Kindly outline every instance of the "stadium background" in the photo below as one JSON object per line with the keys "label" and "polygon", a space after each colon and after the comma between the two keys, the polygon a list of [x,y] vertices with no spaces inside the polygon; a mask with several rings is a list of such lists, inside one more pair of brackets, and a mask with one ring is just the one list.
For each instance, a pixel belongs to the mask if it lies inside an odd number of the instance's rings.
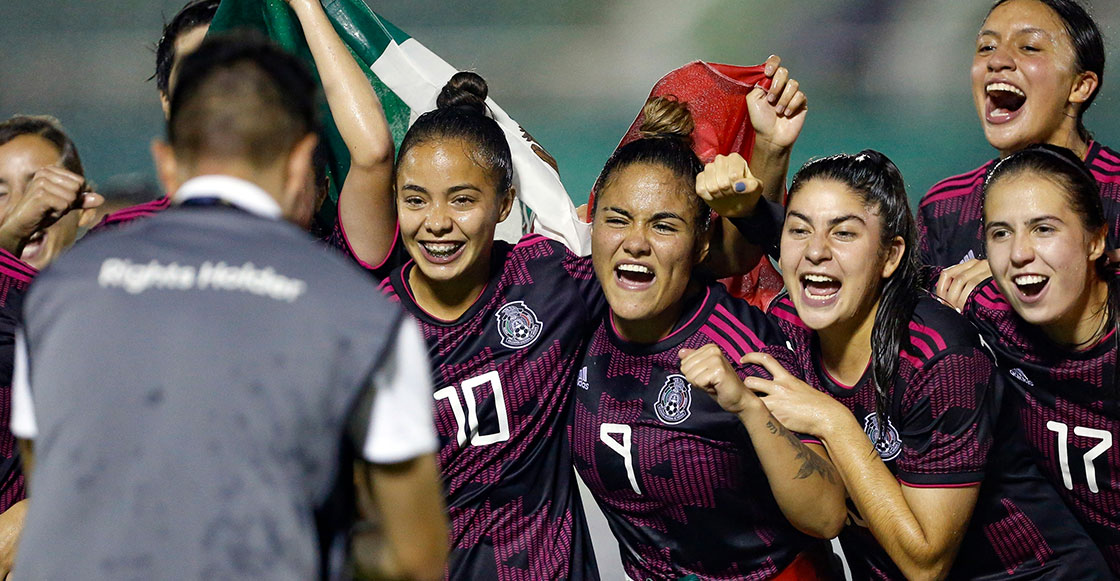
{"label": "stadium background", "polygon": [[[563,180],[576,203],[583,203],[599,169],[633,119],[653,83],[668,70],[695,59],[736,64],[758,64],[771,53],[781,54],[810,99],[809,122],[794,152],[794,168],[811,157],[871,147],[885,152],[903,168],[914,201],[937,179],[974,168],[993,155],[979,127],[969,93],[969,70],[975,34],[990,2],[957,0],[596,0],[368,1],[371,7],[458,68],[473,69],[489,80],[494,98],[559,160]],[[61,120],[77,142],[89,176],[103,191],[140,190],[154,179],[147,143],[162,130],[152,73],[153,49],[165,15],[171,16],[186,0],[114,0],[93,2],[68,0],[17,0],[0,3],[0,115],[49,112]],[[1115,147],[1120,141],[1120,91],[1116,75],[1120,29],[1120,1],[1098,0],[1089,3],[1110,44],[1103,92],[1086,118],[1098,139]]]}

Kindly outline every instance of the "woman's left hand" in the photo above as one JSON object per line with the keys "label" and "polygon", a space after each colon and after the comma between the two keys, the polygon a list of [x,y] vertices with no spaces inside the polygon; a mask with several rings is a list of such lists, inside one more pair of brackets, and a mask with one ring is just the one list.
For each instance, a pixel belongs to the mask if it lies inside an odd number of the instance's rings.
{"label": "woman's left hand", "polygon": [[768,146],[778,149],[790,149],[802,130],[807,112],[807,98],[800,88],[798,81],[790,78],[788,69],[781,66],[781,59],[776,55],[772,55],[766,60],[764,74],[771,79],[771,88],[767,90],[757,87],[747,95],[748,114],[757,138],[757,145]]}
{"label": "woman's left hand", "polygon": [[744,365],[751,364],[761,366],[774,377],[771,381],[757,376],[747,377],[744,381],[745,386],[757,394],[770,411],[772,415],[791,431],[822,438],[832,424],[833,414],[841,412],[851,415],[846,408],[827,394],[812,387],[791,374],[772,356],[759,352],[752,352],[743,357],[739,362]]}

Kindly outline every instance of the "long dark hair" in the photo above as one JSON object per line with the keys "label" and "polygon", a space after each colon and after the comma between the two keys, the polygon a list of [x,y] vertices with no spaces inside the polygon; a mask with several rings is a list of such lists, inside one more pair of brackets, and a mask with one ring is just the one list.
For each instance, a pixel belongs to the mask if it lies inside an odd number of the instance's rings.
{"label": "long dark hair", "polygon": [[[1041,144],[1028,147],[1001,160],[991,168],[985,178],[982,190],[985,199],[990,188],[1001,180],[1027,173],[1037,174],[1057,183],[1064,193],[1069,208],[1076,214],[1087,231],[1096,233],[1108,228],[1110,223],[1105,215],[1100,195],[1099,183],[1081,159],[1069,149],[1047,144]],[[1105,254],[1098,258],[1094,266],[1098,277],[1108,284],[1108,298],[1106,302],[1106,325],[1110,328],[1117,324],[1117,317],[1120,312],[1120,279]],[[1120,385],[1114,375],[1113,386],[1114,393],[1120,394]],[[1115,349],[1120,353],[1120,337],[1114,336]],[[1110,241],[1107,247],[1111,248],[1115,245]]]}
{"label": "long dark hair", "polygon": [[501,128],[495,120],[486,114],[490,111],[485,102],[488,92],[488,86],[482,77],[472,72],[463,71],[455,74],[442,89],[437,99],[437,108],[421,115],[407,132],[401,143],[398,154],[398,160],[402,159],[412,147],[433,139],[460,139],[469,146],[467,150],[473,161],[488,171],[494,179],[500,196],[508,194],[513,183],[513,165],[509,144]]}
{"label": "long dark hair", "polygon": [[[1098,26],[1086,9],[1074,0],[1037,0],[1055,13],[1061,20],[1075,52],[1075,66],[1078,73],[1093,72],[1098,76],[1098,86],[1085,102],[1078,112],[1077,119],[1077,128],[1081,137],[1087,141],[1092,137],[1083,124],[1083,117],[1101,90],[1104,78],[1106,53],[1102,34]],[[1012,0],[998,0],[989,11],[988,15],[997,8]]]}
{"label": "long dark hair", "polygon": [[[886,155],[873,150],[865,150],[855,155],[841,154],[810,161],[799,170],[793,180],[789,195],[791,199],[808,182],[818,179],[835,181],[858,193],[866,206],[877,211],[880,218],[880,251],[886,253],[896,236],[904,240],[904,249],[898,268],[883,282],[880,292],[880,303],[873,325],[871,341],[872,351],[872,377],[875,389],[875,411],[882,427],[888,416],[888,396],[898,376],[901,350],[911,348],[907,340],[909,324],[922,291],[921,266],[916,253],[917,228],[909,206],[904,180],[897,166]],[[886,429],[880,431],[880,440],[886,435]]]}

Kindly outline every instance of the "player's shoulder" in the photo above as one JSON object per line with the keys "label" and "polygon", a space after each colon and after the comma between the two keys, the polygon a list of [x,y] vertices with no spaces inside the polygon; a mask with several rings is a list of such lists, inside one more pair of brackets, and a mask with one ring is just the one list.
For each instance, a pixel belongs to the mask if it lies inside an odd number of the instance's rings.
{"label": "player's shoulder", "polygon": [[517,263],[537,262],[543,260],[559,262],[567,258],[571,254],[565,245],[540,234],[531,233],[524,236],[515,244],[511,245],[507,242],[499,241],[494,242],[497,256],[505,253],[507,262]]}
{"label": "player's shoulder", "polygon": [[20,283],[30,283],[38,274],[38,270],[33,266],[6,250],[0,248],[0,279],[14,280]]}
{"label": "player's shoulder", "polygon": [[1086,164],[1097,181],[1102,184],[1120,184],[1120,153],[1098,142],[1093,142],[1086,157]]}
{"label": "player's shoulder", "polygon": [[991,160],[970,171],[943,179],[933,185],[920,201],[919,208],[961,196],[969,195],[979,190],[983,182],[985,176],[995,160]]}
{"label": "player's shoulder", "polygon": [[922,355],[922,359],[929,360],[950,352],[970,351],[981,346],[979,335],[964,316],[953,308],[923,290],[908,326],[909,344]]}
{"label": "player's shoulder", "polygon": [[785,345],[787,337],[776,321],[757,307],[745,300],[731,295],[723,284],[717,282],[709,286],[709,300],[712,304],[707,316],[711,326],[740,336],[756,350],[761,350],[771,345]]}
{"label": "player's shoulder", "polygon": [[124,225],[137,219],[147,217],[164,210],[170,207],[171,201],[170,196],[164,196],[157,199],[127,207],[105,215],[99,223],[93,227],[92,231],[99,231],[103,229]]}

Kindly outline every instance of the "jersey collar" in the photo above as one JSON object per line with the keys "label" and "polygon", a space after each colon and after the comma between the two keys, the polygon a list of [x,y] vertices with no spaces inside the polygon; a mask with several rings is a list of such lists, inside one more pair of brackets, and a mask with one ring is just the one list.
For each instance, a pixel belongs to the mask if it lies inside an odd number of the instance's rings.
{"label": "jersey collar", "polygon": [[173,203],[180,204],[191,199],[216,197],[233,206],[259,216],[279,220],[282,216],[281,208],[274,198],[258,186],[248,181],[226,175],[205,175],[192,178],[184,183],[173,196]]}

